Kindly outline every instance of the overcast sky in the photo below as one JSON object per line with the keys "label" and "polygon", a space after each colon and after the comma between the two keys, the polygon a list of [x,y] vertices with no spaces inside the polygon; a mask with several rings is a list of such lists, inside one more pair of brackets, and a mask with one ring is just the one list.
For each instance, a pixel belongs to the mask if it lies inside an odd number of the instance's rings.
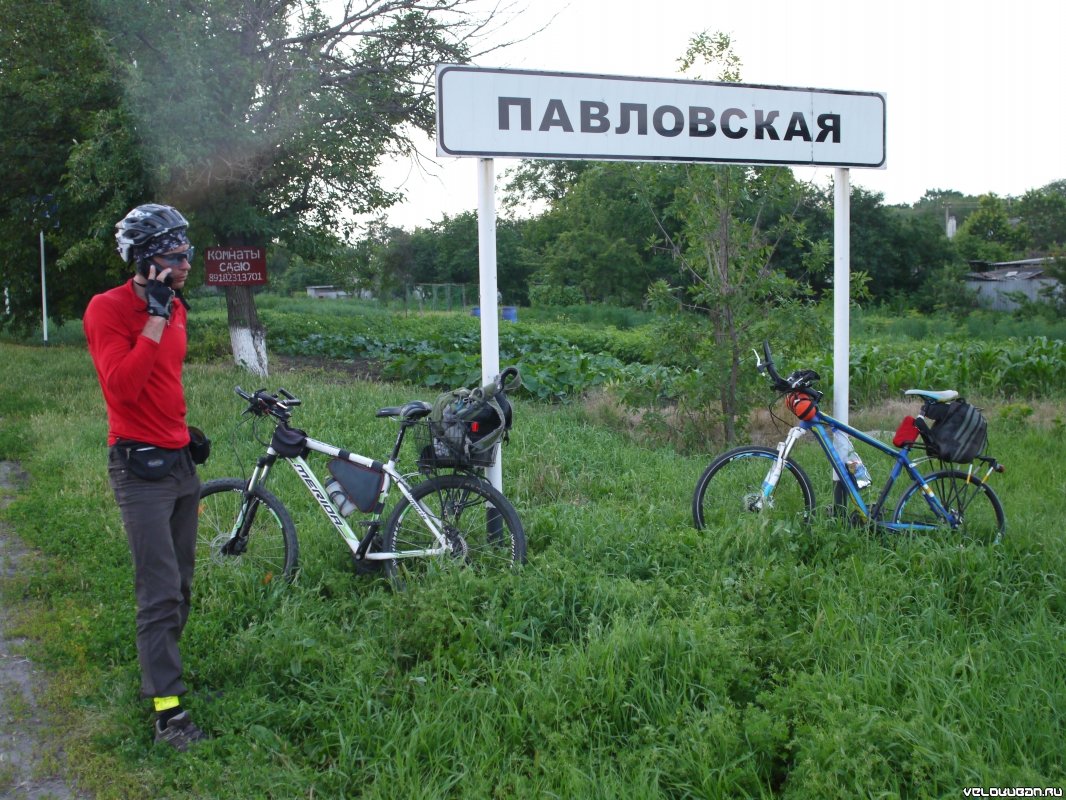
{"label": "overcast sky", "polygon": [[[744,83],[881,92],[887,97],[887,168],[851,170],[851,184],[884,194],[886,204],[914,203],[929,189],[953,189],[968,194],[1017,195],[1066,177],[1066,100],[1062,89],[1066,75],[1066,3],[1017,0],[1008,3],[983,0],[898,0],[888,3],[854,0],[737,0],[727,3],[710,0],[528,0],[529,9],[511,20],[503,34],[514,39],[548,22],[548,28],[527,41],[476,59],[475,66],[655,77],[681,77],[676,64],[692,35],[704,30],[731,34]],[[429,174],[407,162],[390,164],[382,170],[389,188],[401,188],[409,198],[387,214],[392,223],[410,229],[477,207],[476,159],[437,158],[433,141],[422,146]],[[833,170],[799,169],[799,177],[826,181]],[[498,186],[502,172],[518,164],[512,159],[495,160]],[[717,69],[701,77],[717,80]]]}

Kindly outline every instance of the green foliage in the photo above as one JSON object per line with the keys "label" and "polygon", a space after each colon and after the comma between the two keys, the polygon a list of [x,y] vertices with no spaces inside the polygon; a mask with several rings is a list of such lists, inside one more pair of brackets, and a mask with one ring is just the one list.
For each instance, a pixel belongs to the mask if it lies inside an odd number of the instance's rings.
{"label": "green foliage", "polygon": [[560,307],[575,306],[583,302],[583,295],[580,289],[574,286],[551,284],[536,284],[531,286],[529,290],[530,304],[535,307]]}
{"label": "green foliage", "polygon": [[945,235],[942,219],[932,214],[905,214],[898,209],[882,206],[882,196],[856,187],[851,191],[850,206],[851,225],[850,240],[852,269],[860,269],[870,276],[869,289],[872,297],[876,302],[899,296],[906,306],[932,310],[927,294],[914,291],[915,285],[928,282],[933,275],[942,282],[947,274],[952,276],[950,288],[944,287],[945,292],[957,292],[963,287],[962,264],[951,241]]}
{"label": "green foliage", "polygon": [[[413,154],[413,135],[434,129],[431,77],[435,63],[462,63],[493,12],[471,12],[471,0],[429,5],[407,0],[351,8],[317,2],[266,4],[253,0],[197,0],[176,5],[138,0],[74,0],[69,3],[20,3],[2,0],[0,82],[4,118],[0,130],[0,163],[13,178],[0,191],[0,230],[9,244],[0,260],[0,276],[15,314],[2,323],[27,328],[40,301],[39,279],[24,265],[37,262],[35,232],[47,227],[47,261],[60,272],[49,281],[50,311],[60,320],[80,315],[92,294],[115,283],[123,268],[114,256],[113,225],[135,204],[153,200],[178,206],[191,221],[191,234],[199,244],[271,244],[295,260],[290,283],[314,276],[320,263],[337,270],[347,255],[337,244],[350,234],[352,216],[387,207],[400,197],[382,186],[376,167],[385,155]],[[232,321],[254,328],[253,303],[240,307],[249,319]],[[60,227],[51,231],[58,207]]]}
{"label": "green foliage", "polygon": [[1024,427],[1025,423],[1033,416],[1034,410],[1031,405],[1024,403],[1009,403],[1000,407],[998,419],[1007,429],[1016,431]]}
{"label": "green foliage", "polygon": [[960,254],[967,260],[993,262],[1007,261],[1017,257],[1023,251],[1029,240],[1028,230],[1023,226],[1016,226],[1011,223],[1005,202],[994,194],[986,194],[979,199],[979,206],[959,229],[955,241]]}
{"label": "green foliage", "polygon": [[1025,193],[1020,200],[1017,208],[1019,216],[1031,236],[1032,247],[1038,252],[1047,253],[1066,247],[1066,181],[1058,180],[1038,189],[1032,189]]}
{"label": "green foliage", "polygon": [[[0,143],[0,161],[6,178],[0,185],[0,234],[5,244],[0,254],[0,282],[5,294],[5,312],[0,315],[0,326],[24,333],[40,322],[41,296],[39,235],[43,232],[48,312],[57,323],[80,317],[91,295],[118,281],[120,262],[115,258],[113,234],[98,223],[100,213],[111,214],[110,225],[129,208],[128,200],[144,187],[137,177],[139,161],[120,109],[121,92],[110,71],[105,46],[93,29],[89,0],[72,0],[68,3],[26,3],[0,0]],[[78,158],[90,158],[93,181],[109,183],[107,191],[87,191],[66,181],[68,169],[77,168]],[[98,143],[90,151],[89,140]]]}
{"label": "green foliage", "polygon": [[[922,340],[918,346],[912,341],[881,342],[853,340],[851,346],[849,393],[853,402],[861,405],[896,395],[909,388],[954,388],[964,395],[1009,398],[1032,398],[1057,396],[1066,386],[1066,342],[1039,337],[986,341],[941,339],[933,337]],[[823,375],[832,375],[832,357],[827,348],[802,356],[803,366],[814,369]],[[790,357],[786,363],[802,360]]]}
{"label": "green foliage", "polygon": [[675,291],[663,281],[653,286],[648,299],[660,311],[674,310],[660,331],[661,348],[655,360],[701,370],[706,380],[693,385],[699,393],[683,398],[690,407],[714,408],[724,441],[733,442],[740,436],[754,381],[740,366],[752,342],[775,321],[789,319],[791,328],[803,329],[796,312],[813,319],[804,306],[811,287],[776,268],[772,258],[778,244],[787,237],[802,251],[806,273],[824,269],[828,251],[806,240],[803,223],[794,216],[796,201],[802,194],[788,169],[698,165],[684,168],[684,178],[678,185],[669,214],[680,221],[679,234],[666,242],[677,254],[682,267],[681,286]]}
{"label": "green foliage", "polygon": [[[1008,532],[1003,546],[991,549],[932,539],[885,540],[821,521],[803,535],[737,526],[697,534],[689,523],[689,495],[707,460],[639,446],[589,423],[581,409],[520,401],[504,464],[505,489],[519,507],[530,541],[530,563],[517,575],[489,580],[450,570],[395,595],[380,581],[356,577],[340,541],[310,507],[293,502],[306,567],[294,586],[222,596],[202,569],[194,585],[196,603],[182,642],[191,690],[185,702],[213,739],[179,759],[152,747],[149,710],[137,694],[132,580],[124,536],[103,465],[105,423],[98,385],[83,349],[0,346],[10,390],[0,396],[0,458],[20,457],[32,480],[3,517],[40,556],[0,581],[4,607],[16,611],[23,651],[55,683],[53,724],[81,789],[105,798],[164,797],[590,797],[948,797],[968,786],[1061,786],[1066,780],[1061,754],[1066,688],[1066,563],[1059,532],[1066,509],[1065,441],[1026,421],[1004,436],[990,410],[997,456],[1010,466],[992,482],[1007,506]],[[334,375],[296,371],[278,379],[308,401],[300,410],[300,425],[374,455],[385,450],[394,430],[373,411],[419,395],[412,387],[339,382]],[[189,411],[217,441],[204,478],[235,474],[253,452],[230,390],[242,375],[229,367],[190,365],[187,372]]]}

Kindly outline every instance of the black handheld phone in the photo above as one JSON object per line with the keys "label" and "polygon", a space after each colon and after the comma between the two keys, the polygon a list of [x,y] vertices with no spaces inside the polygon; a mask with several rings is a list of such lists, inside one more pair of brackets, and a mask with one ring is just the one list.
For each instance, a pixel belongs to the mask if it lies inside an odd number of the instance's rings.
{"label": "black handheld phone", "polygon": [[[150,259],[138,259],[136,269],[137,273],[147,279],[149,278],[151,265]],[[163,283],[167,286],[171,286],[172,282],[172,273],[168,273]],[[162,270],[156,264],[157,276]]]}

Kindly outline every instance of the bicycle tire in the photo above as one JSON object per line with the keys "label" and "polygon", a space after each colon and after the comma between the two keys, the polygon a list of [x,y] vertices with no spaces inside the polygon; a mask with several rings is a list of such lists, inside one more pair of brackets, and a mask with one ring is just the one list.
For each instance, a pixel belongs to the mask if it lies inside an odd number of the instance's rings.
{"label": "bicycle tire", "polygon": [[[449,539],[450,551],[439,557],[410,557],[383,561],[385,573],[396,588],[402,590],[408,580],[421,577],[429,570],[456,563],[484,571],[506,571],[526,561],[526,538],[518,513],[507,499],[486,480],[461,473],[437,476],[415,486],[412,493],[415,501],[426,507],[434,517],[442,522],[445,535]],[[387,521],[379,550],[386,552],[437,548],[438,543],[406,497],[402,497]]]}
{"label": "bicycle tire", "polygon": [[807,525],[814,516],[814,494],[811,482],[801,467],[790,458],[785,460],[783,469],[770,501],[766,503],[762,494],[762,484],[778,456],[775,449],[751,445],[735,448],[720,455],[706,468],[697,483],[692,502],[693,522],[698,531],[709,527],[722,528],[734,525],[747,513],[758,517],[763,521],[775,520],[787,525]]}
{"label": "bicycle tire", "polygon": [[288,511],[278,498],[263,487],[258,487],[253,494],[255,515],[243,551],[238,554],[226,553],[223,548],[232,538],[232,530],[240,512],[247,482],[237,478],[223,478],[209,481],[202,486],[200,494],[197,545],[198,575],[204,571],[266,585],[278,580],[292,581],[297,571],[299,549],[295,526]]}
{"label": "bicycle tire", "polygon": [[962,535],[963,540],[984,544],[999,544],[1006,530],[1005,516],[1002,504],[992,488],[960,470],[940,470],[923,477],[940,500],[961,522],[955,526],[950,526],[936,515],[925,500],[919,482],[914,482],[901,497],[894,512],[893,519],[894,523],[931,525]]}

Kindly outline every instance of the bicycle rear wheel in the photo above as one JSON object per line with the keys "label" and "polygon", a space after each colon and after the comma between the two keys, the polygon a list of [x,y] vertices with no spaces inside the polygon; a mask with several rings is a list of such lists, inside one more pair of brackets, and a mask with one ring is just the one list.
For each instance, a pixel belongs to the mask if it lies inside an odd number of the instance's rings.
{"label": "bicycle rear wheel", "polygon": [[[245,480],[234,478],[225,478],[208,481],[201,488],[199,508],[199,524],[197,538],[197,557],[198,571],[207,571],[266,585],[278,580],[291,581],[295,574],[298,561],[298,545],[295,528],[288,511],[277,497],[262,487],[258,487],[245,505]],[[243,512],[246,523],[237,527]]]}
{"label": "bicycle rear wheel", "polygon": [[[432,478],[414,487],[413,498],[436,520],[446,539],[446,553],[435,557],[413,556],[383,561],[385,572],[397,589],[403,589],[408,579],[416,579],[432,569],[458,565],[488,572],[509,570],[516,564],[524,563],[526,555],[526,539],[518,513],[507,499],[487,481],[469,475],[449,474]],[[382,535],[381,551],[401,553],[439,548],[440,544],[407,498],[403,497],[392,512]]]}
{"label": "bicycle rear wheel", "polygon": [[786,459],[776,486],[770,497],[764,497],[762,486],[777,458],[776,450],[758,446],[744,446],[729,451],[716,458],[706,469],[697,483],[692,504],[694,524],[697,529],[711,528],[720,529],[735,525],[747,518],[779,522],[787,526],[803,526],[811,520],[814,510],[814,494],[810,480],[800,466],[790,459]]}
{"label": "bicycle rear wheel", "polygon": [[901,498],[895,510],[893,519],[895,523],[928,525],[946,533],[961,535],[962,540],[982,544],[999,544],[1005,532],[1005,516],[1001,502],[992,489],[961,470],[940,470],[923,478],[942,503],[959,521],[954,527],[936,514],[926,501],[920,485],[916,482],[910,486]]}

